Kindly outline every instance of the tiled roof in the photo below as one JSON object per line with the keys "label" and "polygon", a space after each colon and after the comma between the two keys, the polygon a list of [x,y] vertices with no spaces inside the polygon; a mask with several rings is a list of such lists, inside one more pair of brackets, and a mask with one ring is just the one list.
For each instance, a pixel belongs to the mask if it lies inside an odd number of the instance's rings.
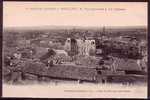
{"label": "tiled roof", "polygon": [[81,67],[77,67],[73,65],[54,65],[54,66],[49,68],[48,70],[45,65],[40,63],[34,63],[30,62],[30,63],[28,62],[25,67],[24,70],[24,72],[35,74],[47,76],[57,78],[71,79],[75,79],[79,80],[78,79],[90,81],[93,81],[95,76],[96,76],[96,70],[91,68]]}
{"label": "tiled roof", "polygon": [[117,69],[122,70],[131,70],[140,71],[141,69],[139,65],[138,65],[136,60],[130,59],[124,60],[126,59],[116,59],[116,65]]}
{"label": "tiled roof", "polygon": [[64,65],[59,65],[49,68],[48,73],[48,75],[51,75],[53,77],[60,77],[65,78],[78,79],[91,81],[95,79],[94,78],[96,75],[96,70],[94,69],[83,67],[68,66]]}

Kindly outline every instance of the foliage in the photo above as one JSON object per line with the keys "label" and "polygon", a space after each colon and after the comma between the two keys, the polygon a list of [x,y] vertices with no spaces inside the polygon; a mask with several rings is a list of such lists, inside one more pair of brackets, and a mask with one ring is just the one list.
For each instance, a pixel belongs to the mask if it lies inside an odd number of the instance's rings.
{"label": "foliage", "polygon": [[5,38],[5,43],[6,47],[16,47],[17,46],[18,34],[19,33],[8,33],[7,37],[6,35]]}

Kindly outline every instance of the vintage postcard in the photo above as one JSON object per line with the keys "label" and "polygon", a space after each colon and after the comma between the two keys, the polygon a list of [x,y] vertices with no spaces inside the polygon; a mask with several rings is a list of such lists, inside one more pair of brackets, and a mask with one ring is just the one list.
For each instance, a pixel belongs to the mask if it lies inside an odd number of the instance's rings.
{"label": "vintage postcard", "polygon": [[3,78],[2,93],[3,97],[20,97],[53,98],[147,98],[147,76],[148,78],[147,70],[148,66],[147,64],[148,60],[147,47],[148,49],[147,40],[147,2],[15,2],[5,1],[3,4],[3,60],[2,72]]}

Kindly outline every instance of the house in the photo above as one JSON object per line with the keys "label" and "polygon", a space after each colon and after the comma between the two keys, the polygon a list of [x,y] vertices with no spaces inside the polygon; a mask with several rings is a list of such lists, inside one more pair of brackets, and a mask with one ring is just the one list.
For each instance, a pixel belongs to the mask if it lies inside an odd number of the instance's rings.
{"label": "house", "polygon": [[68,53],[64,50],[53,50],[55,51],[57,55],[63,55],[68,56]]}
{"label": "house", "polygon": [[45,65],[42,63],[37,63],[29,62],[29,61],[25,63],[25,66],[27,67],[23,67],[23,72],[28,73],[34,74],[42,76],[48,76],[50,78],[59,79],[63,80],[61,79],[70,80],[68,79],[73,80],[80,80],[91,81],[95,81],[95,77],[97,74],[96,70],[91,68],[81,67],[77,67],[74,65],[53,65],[55,66],[47,69]]}

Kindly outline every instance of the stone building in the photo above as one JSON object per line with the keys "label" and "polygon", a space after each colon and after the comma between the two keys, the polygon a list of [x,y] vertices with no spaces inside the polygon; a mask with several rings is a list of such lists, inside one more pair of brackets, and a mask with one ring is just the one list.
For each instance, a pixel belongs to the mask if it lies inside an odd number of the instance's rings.
{"label": "stone building", "polygon": [[[85,55],[89,56],[90,54],[90,52],[95,52],[96,49],[95,40],[91,40],[81,39],[73,39],[67,38],[66,43],[65,41],[65,46],[64,47],[66,51],[76,51],[71,49],[76,49],[74,48],[76,44],[77,46],[77,48],[76,48],[78,51],[78,55]],[[70,42],[73,41],[75,42]]]}
{"label": "stone building", "polygon": [[67,39],[64,46],[64,50],[68,52],[69,51],[71,50],[71,40],[72,39],[68,38]]}

